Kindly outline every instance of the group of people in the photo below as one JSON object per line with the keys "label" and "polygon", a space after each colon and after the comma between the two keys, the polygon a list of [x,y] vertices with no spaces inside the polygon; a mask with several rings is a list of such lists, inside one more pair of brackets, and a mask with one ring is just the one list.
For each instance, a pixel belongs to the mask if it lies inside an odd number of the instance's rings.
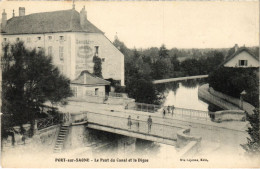
{"label": "group of people", "polygon": [[168,104],[168,106],[163,108],[163,118],[164,118],[166,114],[166,110],[167,112],[167,113],[172,115],[173,117],[175,107],[173,106],[175,105],[169,106]]}
{"label": "group of people", "polygon": [[[150,114],[147,120],[148,128],[148,133],[152,132],[151,131],[152,121],[151,115]],[[127,123],[128,129],[131,129],[131,126],[133,125],[130,114],[128,117],[128,122]],[[139,116],[137,116],[136,121],[135,119],[136,123],[137,131],[139,131],[140,121],[139,120]]]}
{"label": "group of people", "polygon": [[[164,118],[166,114],[166,110],[167,112],[167,113],[172,115],[173,117],[175,107],[173,105],[171,106],[167,105],[169,106],[163,108],[163,118]],[[152,132],[151,131],[151,127],[153,122],[152,121],[151,115],[150,114],[147,120],[148,129],[148,133]],[[128,121],[127,123],[128,129],[131,129],[132,124],[133,125],[131,117],[131,115],[128,116]],[[140,116],[137,116],[135,124],[136,124],[137,131],[139,131],[140,124],[139,117]]]}

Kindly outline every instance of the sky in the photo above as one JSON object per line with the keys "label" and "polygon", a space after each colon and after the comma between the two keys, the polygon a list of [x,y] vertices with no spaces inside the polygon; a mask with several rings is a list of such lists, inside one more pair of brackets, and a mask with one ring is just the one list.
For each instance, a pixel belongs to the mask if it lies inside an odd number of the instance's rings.
{"label": "sky", "polygon": [[[168,48],[228,48],[233,47],[235,43],[241,46],[259,46],[259,1],[218,1],[210,2],[204,1],[198,2],[184,1],[186,2],[174,1],[123,1],[75,1],[76,9],[79,12],[85,4],[88,20],[101,29],[112,42],[116,34],[121,42],[122,41],[130,48],[139,48],[160,47],[163,43]],[[0,5],[0,12],[4,9],[7,13],[9,19],[12,15],[13,8],[17,17],[19,7],[25,7],[26,14],[71,9],[72,7],[72,1],[4,1]]]}

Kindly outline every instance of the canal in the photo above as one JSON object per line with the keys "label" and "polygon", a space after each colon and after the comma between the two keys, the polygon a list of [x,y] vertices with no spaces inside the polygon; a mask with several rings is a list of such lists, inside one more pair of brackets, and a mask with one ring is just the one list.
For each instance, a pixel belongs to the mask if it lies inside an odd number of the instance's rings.
{"label": "canal", "polygon": [[190,109],[206,111],[214,112],[222,109],[214,105],[203,100],[198,97],[198,87],[208,82],[206,79],[194,79],[192,80],[188,80],[176,82],[166,83],[162,84],[158,84],[155,86],[159,93],[161,98],[161,101],[162,105],[167,106],[172,106],[180,108]]}

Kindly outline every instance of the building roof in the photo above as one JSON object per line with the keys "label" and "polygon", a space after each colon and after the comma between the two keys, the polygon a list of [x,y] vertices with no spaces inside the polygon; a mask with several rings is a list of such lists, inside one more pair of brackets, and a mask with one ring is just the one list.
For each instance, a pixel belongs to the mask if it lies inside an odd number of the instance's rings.
{"label": "building roof", "polygon": [[244,51],[248,53],[255,59],[258,61],[259,61],[259,58],[251,52],[248,48],[244,47],[240,47],[242,48],[239,48],[236,52],[229,56],[224,60],[225,61],[221,63],[220,66],[224,65],[225,64],[231,60],[232,59],[239,54]]}
{"label": "building roof", "polygon": [[6,25],[4,29],[2,31],[3,34],[35,34],[46,33],[67,32],[75,32],[98,33],[102,33],[103,35],[103,32],[93,25],[90,21],[86,20],[85,25],[81,26],[80,21],[80,14],[74,9],[69,9],[71,10],[66,10],[50,12],[39,13],[31,14],[23,16],[14,17],[8,20]]}
{"label": "building roof", "polygon": [[74,80],[70,82],[73,84],[77,84],[84,85],[95,86],[106,85],[110,85],[110,82],[96,76],[92,74],[87,71],[82,71],[81,74]]}

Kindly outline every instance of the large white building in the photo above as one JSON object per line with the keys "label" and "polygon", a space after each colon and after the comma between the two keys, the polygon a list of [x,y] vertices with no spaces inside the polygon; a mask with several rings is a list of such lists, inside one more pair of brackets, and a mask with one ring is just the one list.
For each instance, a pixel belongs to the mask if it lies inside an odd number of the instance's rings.
{"label": "large white building", "polygon": [[50,12],[38,13],[25,15],[25,8],[19,7],[19,16],[13,16],[11,19],[7,20],[7,15],[4,10],[2,14],[2,22],[1,37],[3,42],[13,43],[17,41],[24,41],[26,47],[30,48],[43,49],[47,55],[51,55],[53,58],[53,63],[59,68],[61,72],[72,80],[76,79],[82,71],[86,70],[91,73],[93,73],[93,56],[98,55],[102,61],[102,75],[105,80],[111,78],[120,82],[121,85],[124,86],[124,56],[111,42],[104,34],[104,33],[91,23],[87,18],[85,8],[78,12],[74,9]]}

